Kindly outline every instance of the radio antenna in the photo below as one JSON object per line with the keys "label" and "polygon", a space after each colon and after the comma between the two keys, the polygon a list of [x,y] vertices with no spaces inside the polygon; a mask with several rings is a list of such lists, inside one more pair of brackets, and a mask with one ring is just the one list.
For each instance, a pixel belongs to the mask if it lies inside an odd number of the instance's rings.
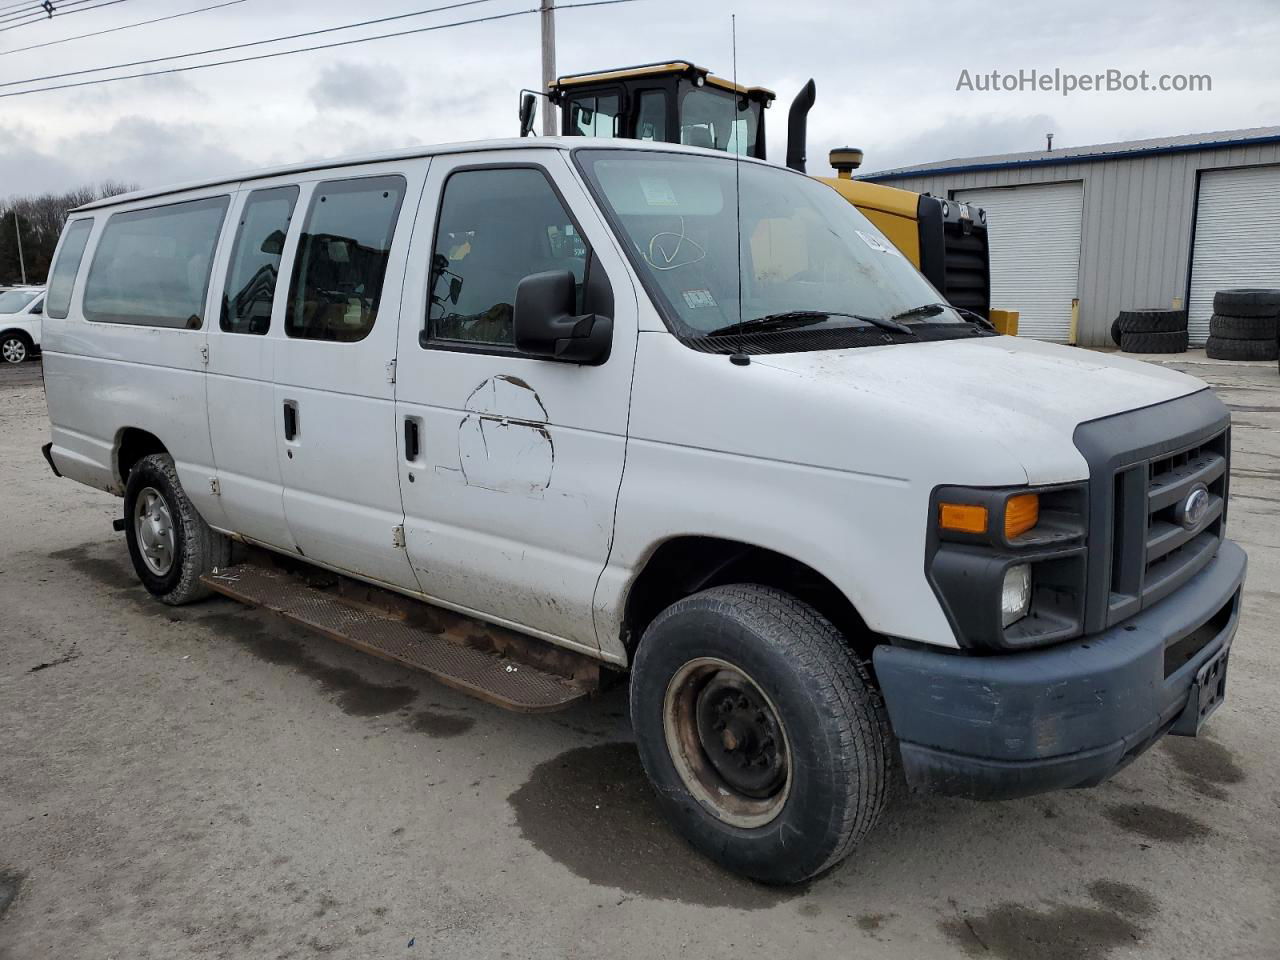
{"label": "radio antenna", "polygon": [[732,125],[734,143],[735,209],[737,255],[737,295],[739,323],[743,322],[742,236],[740,176],[742,139],[739,135],[740,128],[745,130],[746,122],[739,128],[737,113],[741,112],[741,95],[738,87],[736,63],[736,13],[731,15],[732,76],[734,90],[735,116]]}

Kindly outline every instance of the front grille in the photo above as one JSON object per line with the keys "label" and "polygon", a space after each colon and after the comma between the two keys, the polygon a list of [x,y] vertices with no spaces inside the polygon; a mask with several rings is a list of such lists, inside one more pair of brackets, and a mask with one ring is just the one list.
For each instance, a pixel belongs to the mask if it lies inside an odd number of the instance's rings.
{"label": "front grille", "polygon": [[[1204,441],[1126,467],[1115,474],[1112,537],[1112,561],[1108,623],[1112,623],[1169,595],[1210,562],[1222,539],[1224,526],[1229,453],[1226,430]],[[1209,492],[1209,507],[1203,519],[1190,529],[1182,524],[1179,510],[1191,492],[1202,484]]]}
{"label": "front grille", "polygon": [[975,312],[985,318],[989,316],[990,294],[989,256],[986,227],[966,221],[949,220],[944,225],[944,295],[952,305]]}
{"label": "front grille", "polygon": [[[1089,556],[1087,572],[1085,630],[1090,633],[1110,627],[1169,596],[1211,562],[1224,538],[1230,462],[1230,417],[1224,405],[1207,389],[1183,398],[1079,425],[1074,442],[1089,464]],[[1181,506],[1200,484],[1208,491],[1208,510],[1189,530],[1182,522]]]}

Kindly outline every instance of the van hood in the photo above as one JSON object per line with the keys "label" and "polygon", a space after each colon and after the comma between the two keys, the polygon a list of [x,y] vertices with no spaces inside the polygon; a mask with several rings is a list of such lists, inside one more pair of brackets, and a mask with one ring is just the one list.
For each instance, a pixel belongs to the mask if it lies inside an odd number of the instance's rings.
{"label": "van hood", "polygon": [[984,438],[1005,448],[1026,470],[1027,482],[1035,484],[1073,481],[1087,476],[1087,469],[1071,438],[1078,424],[1172,400],[1208,388],[1204,381],[1164,367],[1119,356],[1028,339],[1004,336],[828,351],[754,356],[751,361],[813,381],[833,392],[852,391],[927,414],[941,429],[949,426],[966,436]]}

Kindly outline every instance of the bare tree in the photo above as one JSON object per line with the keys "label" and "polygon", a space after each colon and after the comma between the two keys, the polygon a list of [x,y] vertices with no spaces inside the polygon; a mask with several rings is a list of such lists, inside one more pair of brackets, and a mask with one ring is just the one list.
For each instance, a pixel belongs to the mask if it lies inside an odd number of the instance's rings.
{"label": "bare tree", "polygon": [[61,193],[48,193],[10,198],[0,202],[0,285],[21,282],[21,268],[18,253],[18,237],[20,233],[28,283],[44,283],[57,242],[70,211],[91,201],[135,190],[135,185],[108,180],[94,186],[83,186]]}

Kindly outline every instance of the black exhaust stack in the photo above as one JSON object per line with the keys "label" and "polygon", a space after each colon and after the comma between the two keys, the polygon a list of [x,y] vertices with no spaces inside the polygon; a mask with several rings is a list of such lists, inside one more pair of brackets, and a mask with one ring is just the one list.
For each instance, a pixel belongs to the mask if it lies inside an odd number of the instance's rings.
{"label": "black exhaust stack", "polygon": [[807,115],[814,104],[816,97],[816,86],[814,80],[810,79],[801,90],[791,104],[788,117],[788,138],[786,160],[786,166],[801,173],[806,172],[807,130]]}

